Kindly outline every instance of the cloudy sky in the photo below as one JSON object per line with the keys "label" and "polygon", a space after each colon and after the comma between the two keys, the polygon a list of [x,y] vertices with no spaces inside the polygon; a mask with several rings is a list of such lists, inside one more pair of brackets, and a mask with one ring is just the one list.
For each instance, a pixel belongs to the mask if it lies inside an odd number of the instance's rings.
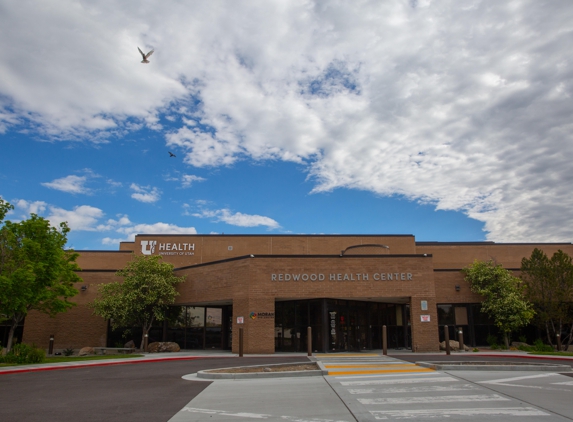
{"label": "cloudy sky", "polygon": [[[573,2],[567,0],[540,1],[438,0],[338,1],[334,0],[214,1],[21,1],[0,1],[0,196],[16,206],[7,219],[18,220],[34,212],[56,222],[69,221],[71,246],[77,249],[112,249],[138,233],[261,233],[265,234],[312,233],[414,234],[418,240],[459,241],[544,242],[573,241],[573,141],[573,60]],[[146,65],[137,49],[155,50]]]}

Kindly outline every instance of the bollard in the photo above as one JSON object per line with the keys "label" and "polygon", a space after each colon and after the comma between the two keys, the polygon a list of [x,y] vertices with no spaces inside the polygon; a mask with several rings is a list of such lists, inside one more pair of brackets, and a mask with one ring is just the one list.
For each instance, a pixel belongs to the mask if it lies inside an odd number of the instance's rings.
{"label": "bollard", "polygon": [[383,355],[387,355],[387,329],[386,325],[383,325],[382,330],[382,341]]}
{"label": "bollard", "polygon": [[148,334],[145,334],[144,337],[144,352],[148,352]]}
{"label": "bollard", "polygon": [[239,357],[243,357],[243,328],[239,328]]}
{"label": "bollard", "polygon": [[450,355],[451,353],[449,335],[449,330],[447,325],[445,325],[444,328],[445,345],[446,349],[446,355]]}
{"label": "bollard", "polygon": [[460,327],[458,334],[459,344],[459,351],[463,352],[464,351],[465,351],[463,336],[463,331]]}
{"label": "bollard", "polygon": [[557,351],[561,351],[562,349],[561,339],[560,334],[556,334],[557,346]]}
{"label": "bollard", "polygon": [[52,333],[49,338],[49,349],[48,354],[51,355],[53,354],[54,339],[54,335]]}
{"label": "bollard", "polygon": [[312,356],[312,328],[309,326],[308,325],[307,332],[307,356]]}

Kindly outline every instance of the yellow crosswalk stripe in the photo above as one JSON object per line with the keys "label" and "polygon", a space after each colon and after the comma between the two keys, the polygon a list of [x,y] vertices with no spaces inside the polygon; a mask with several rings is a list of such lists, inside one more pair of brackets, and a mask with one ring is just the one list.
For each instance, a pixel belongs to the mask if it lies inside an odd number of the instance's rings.
{"label": "yellow crosswalk stripe", "polygon": [[427,368],[417,368],[415,369],[407,369],[385,370],[376,370],[354,371],[328,371],[328,375],[334,376],[343,375],[348,375],[371,374],[376,374],[395,373],[430,372],[435,372],[434,370]]}
{"label": "yellow crosswalk stripe", "polygon": [[314,354],[313,356],[317,357],[318,358],[330,358],[334,359],[352,357],[352,358],[359,357],[379,357],[381,356],[377,354],[359,353],[357,354]]}
{"label": "yellow crosswalk stripe", "polygon": [[418,367],[414,364],[407,364],[389,363],[387,364],[326,364],[324,368],[377,368],[386,367],[395,369],[396,368],[405,368]]}

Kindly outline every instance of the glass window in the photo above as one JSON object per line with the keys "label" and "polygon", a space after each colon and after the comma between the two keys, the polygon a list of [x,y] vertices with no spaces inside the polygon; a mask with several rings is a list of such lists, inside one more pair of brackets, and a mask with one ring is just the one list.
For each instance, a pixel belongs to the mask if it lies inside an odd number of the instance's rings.
{"label": "glass window", "polygon": [[207,321],[206,326],[209,327],[221,327],[222,325],[222,309],[218,308],[207,308],[206,314],[207,316]]}
{"label": "glass window", "polygon": [[438,325],[455,325],[454,309],[452,305],[449,304],[445,305],[437,305],[438,315]]}
{"label": "glass window", "polygon": [[188,307],[187,312],[188,312],[187,316],[188,320],[187,327],[204,327],[204,322],[205,317],[204,316],[205,312],[203,307]]}
{"label": "glass window", "polygon": [[474,325],[488,325],[493,324],[493,321],[489,318],[487,314],[481,312],[481,309],[482,305],[480,304],[473,304],[471,305],[470,305],[472,309],[472,314],[474,322]]}

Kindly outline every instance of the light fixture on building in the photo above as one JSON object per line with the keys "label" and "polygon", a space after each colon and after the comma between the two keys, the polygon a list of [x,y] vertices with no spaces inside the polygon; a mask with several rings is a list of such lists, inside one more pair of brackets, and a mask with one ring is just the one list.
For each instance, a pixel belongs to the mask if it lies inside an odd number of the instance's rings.
{"label": "light fixture on building", "polygon": [[85,292],[87,289],[87,285],[82,285],[80,289],[81,289],[82,292]]}
{"label": "light fixture on building", "polygon": [[455,285],[455,289],[458,293],[461,289],[460,285]]}

